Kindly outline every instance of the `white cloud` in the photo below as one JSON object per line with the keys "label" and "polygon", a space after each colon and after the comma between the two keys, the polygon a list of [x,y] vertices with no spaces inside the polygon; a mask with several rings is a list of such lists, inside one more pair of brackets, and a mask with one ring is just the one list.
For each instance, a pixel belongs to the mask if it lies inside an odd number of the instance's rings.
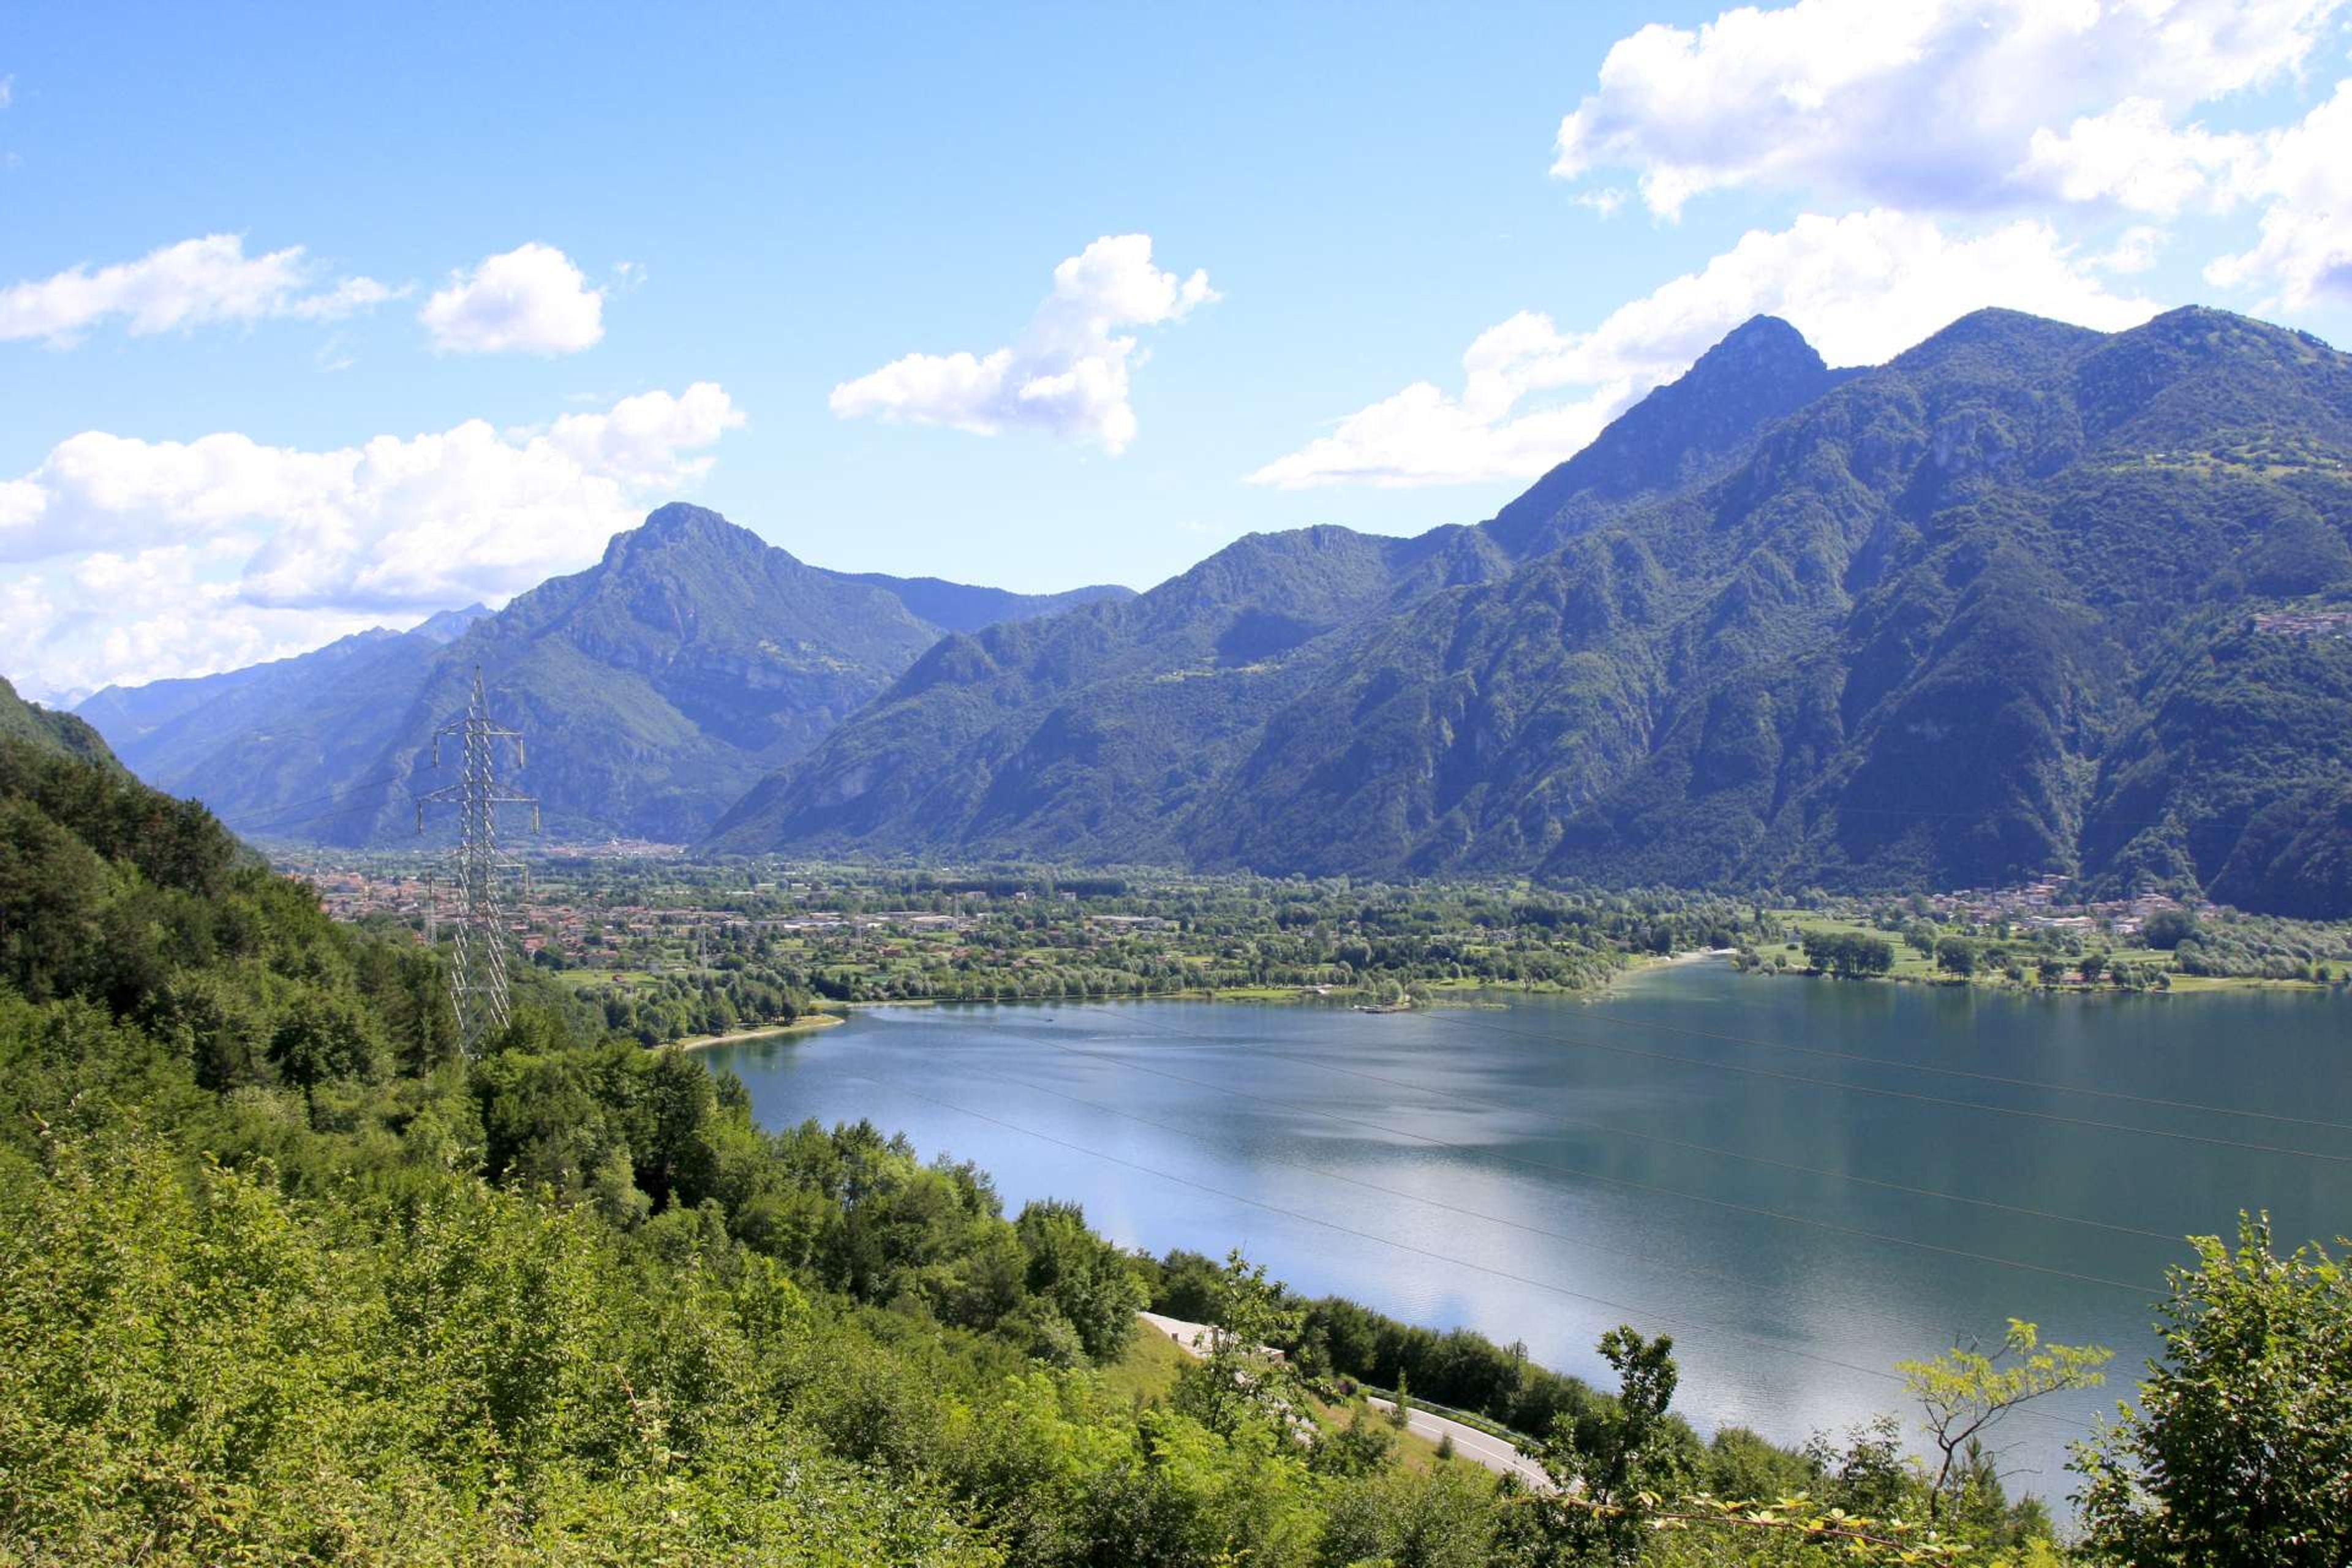
{"label": "white cloud", "polygon": [[2169,236],[2163,229],[2149,226],[2132,226],[2123,232],[2108,250],[2093,258],[2090,264],[2096,268],[2116,274],[2128,275],[2147,271],[2155,266],[2158,252],[2168,243]]}
{"label": "white cloud", "polygon": [[10,107],[13,100],[13,75],[0,77],[0,110]]}
{"label": "white cloud", "polygon": [[603,290],[589,288],[580,268],[560,249],[534,241],[486,258],[472,269],[454,271],[448,287],[433,294],[419,315],[437,352],[457,353],[517,352],[550,355],[577,353],[595,344],[603,337]]}
{"label": "white cloud", "polygon": [[2345,80],[2299,124],[2265,135],[2260,161],[2241,177],[2244,193],[2263,202],[2258,242],[2246,251],[2217,259],[2204,270],[2208,280],[2221,286],[2269,289],[2288,308],[2300,308],[2323,299],[2352,303],[2352,80]]}
{"label": "white cloud", "polygon": [[0,483],[0,670],[47,692],[224,668],[301,649],[365,626],[481,599],[494,601],[593,560],[610,536],[708,470],[712,445],[745,421],[719,385],[700,382],[676,395],[659,390],[623,399],[604,412],[568,414],[543,426],[502,432],[478,419],[444,431],[319,452],[274,447],[229,432],[180,444],[89,431],[59,443],[32,473]]}
{"label": "white cloud", "polygon": [[[2134,99],[2168,129],[2193,105],[2273,80],[2302,65],[2346,0],[1802,0],[1777,9],[1732,8],[1695,30],[1653,23],[1614,44],[1601,66],[1598,88],[1561,121],[1553,173],[1576,179],[1604,168],[1631,169],[1650,210],[1671,219],[1690,198],[1721,188],[1766,184],[1909,207],[1976,208],[2017,198],[2012,174],[2034,153],[2033,135],[2063,117],[2104,114]],[[2149,147],[2160,168],[2150,175],[2104,166],[2100,192],[2173,200],[2179,160],[2217,151],[2192,127],[2190,147]]]}
{"label": "white cloud", "polygon": [[[1641,393],[1675,375],[1735,326],[1760,312],[1792,321],[1832,364],[1878,363],[1976,308],[2001,305],[2109,331],[2134,325],[2156,312],[2154,301],[2116,294],[2091,275],[2046,223],[2017,220],[1979,234],[1954,236],[1927,217],[1880,209],[1836,218],[1806,216],[1781,232],[1750,231],[1729,251],[1614,311],[1591,332],[1562,331],[1545,315],[1524,311],[1481,334],[1465,353],[1458,395],[1422,382],[1341,419],[1332,433],[1248,475],[1250,482],[1291,489],[1344,483],[1402,486],[1535,477],[1576,451]],[[1563,390],[1574,394],[1566,402],[1538,402]]]}
{"label": "white cloud", "polygon": [[1129,398],[1130,361],[1136,361],[1137,340],[1118,329],[1172,322],[1218,297],[1200,269],[1183,279],[1152,265],[1150,235],[1103,237],[1055,268],[1053,289],[1015,343],[982,355],[911,353],[832,390],[829,405],[838,417],[878,416],[992,435],[1008,427],[1037,428],[1066,439],[1094,441],[1113,456],[1124,450],[1136,434],[1136,418]]}
{"label": "white cloud", "polygon": [[2032,132],[2026,159],[2016,174],[2020,184],[2072,202],[2111,202],[2129,210],[2170,217],[2200,201],[2222,208],[2232,203],[2257,153],[2258,139],[2242,133],[2210,133],[2201,125],[2174,126],[2164,106],[2152,99],[2131,97],[2104,114],[2078,117],[2063,134],[2043,128]]}
{"label": "white cloud", "polygon": [[346,278],[325,290],[314,288],[313,267],[299,246],[247,258],[239,235],[214,235],[163,247],[134,261],[91,269],[86,263],[38,280],[24,280],[0,289],[0,341],[44,340],[54,346],[68,346],[95,326],[118,319],[133,336],[224,321],[247,323],[273,317],[333,321],[394,298],[394,290],[367,277]]}

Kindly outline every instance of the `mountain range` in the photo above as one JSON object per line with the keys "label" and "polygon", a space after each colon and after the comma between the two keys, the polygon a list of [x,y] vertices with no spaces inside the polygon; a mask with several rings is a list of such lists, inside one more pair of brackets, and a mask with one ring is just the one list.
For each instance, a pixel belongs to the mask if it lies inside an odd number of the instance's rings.
{"label": "mountain range", "polygon": [[1395,542],[1327,528],[1246,539],[1138,599],[942,640],[865,710],[730,810],[712,839],[717,849],[1063,857],[1387,877],[1454,871],[1736,886],[1969,887],[2069,871],[2104,885],[2192,881],[2244,906],[2305,914],[2352,914],[2352,362],[2313,337],[2194,308],[2111,336],[1997,310],[1971,314],[1881,368],[1833,372],[1784,321],[1754,320],[1486,523]]}
{"label": "mountain range", "polygon": [[419,749],[480,665],[499,715],[526,731],[552,832],[701,842],[710,851],[1033,857],[1390,877],[1455,872],[1738,887],[1951,888],[2071,872],[2102,887],[2193,884],[2244,907],[2316,916],[2352,911],[2352,361],[2311,336],[2192,308],[2109,335],[1999,310],[1973,313],[1881,367],[1833,370],[1786,321],[1751,320],[1488,521],[1402,539],[1325,527],[1246,537],[1142,595],[1095,588],[1053,598],[814,569],[702,510],[669,506],[614,540],[598,566],[483,611],[203,681],[99,693],[81,707],[133,768],[257,833],[389,843],[414,833],[407,795],[430,784]]}
{"label": "mountain range", "polygon": [[709,510],[672,503],[612,540],[597,565],[541,584],[494,613],[478,606],[437,616],[408,632],[368,631],[296,658],[210,677],[99,691],[77,708],[148,783],[203,800],[242,834],[350,845],[415,841],[414,797],[444,782],[432,765],[432,731],[464,708],[474,670],[482,671],[493,715],[527,736],[530,768],[520,783],[541,799],[549,833],[561,838],[698,839],[755,780],[800,753],[950,631],[1127,595],[1110,586],[1038,596],[925,579],[844,574],[811,566]]}

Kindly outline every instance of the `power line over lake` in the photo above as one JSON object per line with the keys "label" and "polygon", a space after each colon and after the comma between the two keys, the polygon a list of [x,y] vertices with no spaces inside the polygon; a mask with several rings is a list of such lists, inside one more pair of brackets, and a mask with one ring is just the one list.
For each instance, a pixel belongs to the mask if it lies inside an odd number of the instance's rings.
{"label": "power line over lake", "polygon": [[881,1009],[814,1039],[721,1048],[709,1060],[743,1077],[762,1121],[869,1120],[992,1171],[1009,1206],[1046,1194],[1084,1201],[1090,1221],[1129,1246],[1219,1252],[1236,1241],[1300,1291],[1348,1295],[1401,1318],[1526,1341],[1536,1360],[1608,1384],[1593,1343],[1620,1320],[1676,1335],[1685,1412],[1703,1426],[1745,1425],[1788,1442],[1904,1407],[1892,1364],[2028,1318],[2051,1335],[2116,1348],[2116,1387],[2048,1402],[2004,1434],[2031,1489],[2062,1496],[2066,1442],[2126,1387],[2153,1344],[2148,1309],[2189,1233],[2232,1234],[2240,1208],[2269,1208],[2284,1235],[2332,1235],[2352,1210],[2352,1131],[2297,1113],[2344,1102],[2352,1079],[2343,1000],[2312,994],[2244,992],[2191,997],[2076,997],[1736,976],[1726,964],[1665,966],[1632,976],[1598,1003],[1517,998],[1508,1008],[1392,1014],[1191,1003]]}

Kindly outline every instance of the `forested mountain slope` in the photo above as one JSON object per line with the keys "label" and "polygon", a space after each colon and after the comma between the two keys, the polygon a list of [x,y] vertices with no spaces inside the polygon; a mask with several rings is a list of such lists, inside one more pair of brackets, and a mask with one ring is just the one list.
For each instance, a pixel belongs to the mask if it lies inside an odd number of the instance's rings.
{"label": "forested mountain slope", "polygon": [[1464,868],[1696,883],[1964,886],[2067,869],[2106,880],[2193,879],[2252,908],[2352,913],[2346,709],[2352,650],[2352,363],[2314,338],[2194,308],[2111,336],[2003,311],[1977,312],[1876,370],[1830,373],[1785,324],[1753,322],[1483,527],[1387,542],[1325,530],[1248,540],[1112,614],[1093,610],[942,645],[868,709],[728,815],[720,847],[1052,853],[1381,875]]}
{"label": "forested mountain slope", "polygon": [[1397,540],[1328,527],[1246,537],[1134,600],[943,642],[805,765],[774,774],[726,816],[713,841],[722,847],[949,848],[1136,859],[1193,858],[1186,825],[1258,742],[1266,719],[1307,690],[1361,628],[1442,591],[1496,580],[1554,529],[1718,464],[1768,420],[1834,383],[1817,354],[1785,323],[1760,318],[1737,331],[1673,387],[1661,389],[1491,523]]}
{"label": "forested mountain slope", "polygon": [[92,762],[110,763],[114,760],[104,740],[92,726],[73,714],[51,710],[22,699],[9,681],[0,678],[0,739],[17,741],[46,752],[57,752]]}
{"label": "forested mountain slope", "polygon": [[704,509],[672,504],[614,540],[596,567],[544,584],[496,612],[456,612],[406,634],[366,633],[291,660],[195,680],[101,692],[83,706],[150,783],[200,798],[245,833],[342,843],[393,842],[414,836],[413,795],[443,782],[430,773],[432,731],[463,709],[475,666],[484,670],[494,714],[527,734],[530,769],[518,783],[542,799],[552,835],[694,838],[766,771],[800,752],[904,669],[950,625],[1037,614],[1125,593],[1115,588],[1034,596],[940,582],[846,575],[813,567]]}

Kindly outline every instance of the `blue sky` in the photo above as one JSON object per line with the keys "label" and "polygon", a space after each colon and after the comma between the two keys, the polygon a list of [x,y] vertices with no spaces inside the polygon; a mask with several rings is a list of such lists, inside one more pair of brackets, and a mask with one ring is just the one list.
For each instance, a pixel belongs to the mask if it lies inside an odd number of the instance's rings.
{"label": "blue sky", "polygon": [[709,503],[815,563],[1049,589],[1101,580],[1148,586],[1245,531],[1329,521],[1394,532],[1481,518],[1753,310],[1787,313],[1837,361],[1882,358],[1968,308],[1997,302],[2116,328],[2190,300],[2227,305],[2352,342],[2352,60],[2342,0],[1805,1],[1754,12],[1601,5],[1114,8],[588,7],[168,8],[0,5],[0,673],[38,696],[237,665],[578,569],[628,520],[676,495]]}

